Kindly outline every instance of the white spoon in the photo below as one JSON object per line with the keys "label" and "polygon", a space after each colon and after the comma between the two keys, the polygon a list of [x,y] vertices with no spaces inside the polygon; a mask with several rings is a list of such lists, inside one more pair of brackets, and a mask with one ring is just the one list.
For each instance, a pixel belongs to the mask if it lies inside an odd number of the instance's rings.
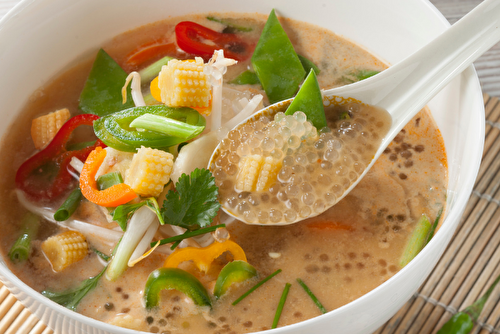
{"label": "white spoon", "polygon": [[[500,40],[500,0],[486,0],[431,42],[407,58],[377,75],[353,84],[323,91],[325,97],[337,96],[345,98],[353,98],[388,111],[392,118],[392,124],[387,135],[383,138],[377,151],[370,163],[357,179],[344,192],[333,205],[347,195],[359,182],[398,133],[413,117],[420,110],[447,84],[487,50]],[[242,124],[252,120],[258,119],[258,115],[274,115],[277,106],[273,105],[260,111]],[[222,207],[230,215],[247,223],[260,224],[255,221],[250,221],[226,207],[223,202]],[[298,217],[294,221],[282,222],[273,225],[284,225],[296,222],[320,214],[314,211],[307,217]],[[213,161],[220,147],[215,150],[209,166],[213,166]],[[289,100],[278,103],[283,104]]]}

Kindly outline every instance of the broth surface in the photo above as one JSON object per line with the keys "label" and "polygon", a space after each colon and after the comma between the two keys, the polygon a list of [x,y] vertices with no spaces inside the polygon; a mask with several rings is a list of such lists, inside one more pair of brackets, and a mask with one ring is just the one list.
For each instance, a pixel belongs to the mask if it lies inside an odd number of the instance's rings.
{"label": "broth surface", "polygon": [[[296,282],[300,277],[329,311],[355,300],[386,281],[400,269],[399,260],[406,242],[420,216],[424,213],[433,220],[446,201],[447,165],[443,140],[428,110],[423,110],[401,131],[365,177],[351,193],[332,208],[317,217],[289,226],[251,226],[235,221],[227,226],[232,239],[245,250],[249,263],[256,267],[261,279],[278,269],[283,271],[234,307],[230,304],[255,283],[255,279],[231,288],[229,293],[214,303],[213,309],[200,311],[189,298],[174,290],[162,292],[160,308],[149,312],[144,309],[143,290],[148,274],[163,265],[166,256],[156,253],[131,268],[114,283],[101,278],[98,285],[79,305],[78,312],[96,319],[125,327],[161,333],[242,333],[270,329],[278,302],[286,282],[293,283],[279,323],[282,327],[320,315],[319,310]],[[1,144],[2,155],[0,189],[4,200],[0,202],[0,226],[4,232],[0,236],[1,252],[9,264],[7,253],[18,236],[24,210],[15,197],[14,175],[21,163],[35,151],[27,126],[33,118],[66,106],[74,116],[78,111],[78,99],[92,64],[91,59],[78,65],[35,92]],[[280,19],[297,52],[308,57],[322,69],[317,79],[323,89],[353,82],[356,71],[381,71],[387,66],[361,48],[324,29],[308,24],[287,19]],[[11,265],[11,270],[27,284],[38,291],[50,289],[59,291],[79,285],[81,281],[96,275],[103,267],[93,251],[83,260],[60,273],[55,273],[41,251],[40,242],[63,229],[48,222],[43,222],[26,265]],[[173,28],[178,21],[191,20],[215,30],[222,30],[221,24],[207,20],[201,15],[192,15],[151,24],[118,36],[102,47],[122,66],[126,56],[138,46],[156,39],[174,41]],[[228,18],[241,25],[254,28],[246,37],[255,43],[266,20],[266,16],[229,13],[212,15]],[[209,291],[213,290],[214,281],[228,258],[223,254],[205,276],[191,263],[186,261],[180,267],[197,275]],[[116,227],[116,223],[108,223],[103,213],[85,201],[74,216],[106,228]],[[229,69],[225,80],[229,81],[251,64],[248,60]],[[248,90],[253,94],[262,92],[258,85],[230,86],[239,90]],[[339,110],[332,107],[326,110],[330,125],[338,119]],[[320,160],[314,171],[327,175],[332,167]],[[94,244],[99,251],[110,254],[113,246]],[[363,117],[368,123],[375,122],[367,115]]]}

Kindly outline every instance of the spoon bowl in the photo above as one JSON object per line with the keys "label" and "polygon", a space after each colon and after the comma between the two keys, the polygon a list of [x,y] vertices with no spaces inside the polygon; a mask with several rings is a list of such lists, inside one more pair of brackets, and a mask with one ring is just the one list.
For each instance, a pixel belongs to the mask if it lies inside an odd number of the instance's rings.
{"label": "spoon bowl", "polygon": [[[392,119],[391,125],[370,162],[355,177],[351,177],[349,183],[344,185],[341,193],[326,201],[319,207],[315,207],[307,212],[288,216],[280,212],[277,219],[263,220],[245,210],[246,199],[233,206],[230,198],[222,202],[222,209],[231,216],[248,224],[270,225],[288,225],[320,214],[341,200],[355,187],[398,133],[426,103],[430,100],[447,84],[500,39],[500,2],[493,0],[486,0],[446,31],[428,44],[404,60],[375,76],[353,84],[323,91],[323,102],[325,106],[332,104],[344,104],[355,101],[378,107],[387,111]],[[284,112],[293,99],[288,99],[262,109],[238,125],[235,129],[240,129],[247,124],[257,121],[263,117],[272,118],[279,112]],[[212,155],[208,166],[212,172],[216,172],[217,162],[221,157],[221,144],[219,144]],[[240,199],[249,195],[243,190],[237,195]],[[289,207],[294,204],[285,198]],[[271,187],[266,191],[278,191]]]}

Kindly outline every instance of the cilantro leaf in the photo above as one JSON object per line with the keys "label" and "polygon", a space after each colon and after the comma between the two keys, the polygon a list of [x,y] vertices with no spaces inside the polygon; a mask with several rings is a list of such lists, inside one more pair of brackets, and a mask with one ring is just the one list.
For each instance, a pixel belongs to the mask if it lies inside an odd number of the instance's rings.
{"label": "cilantro leaf", "polygon": [[71,310],[75,311],[79,303],[85,296],[91,290],[96,287],[99,280],[106,270],[107,265],[99,274],[82,282],[82,284],[77,288],[72,289],[61,292],[54,292],[47,290],[42,291],[42,295],[67,308]]}
{"label": "cilantro leaf", "polygon": [[215,183],[215,180],[210,171],[206,169],[201,169],[196,168],[190,175],[183,174],[179,179],[175,186],[176,191],[169,190],[166,199],[163,203],[162,215],[165,223],[182,227],[192,231],[210,225],[214,217],[217,215],[220,205],[217,199],[218,195],[218,188]]}

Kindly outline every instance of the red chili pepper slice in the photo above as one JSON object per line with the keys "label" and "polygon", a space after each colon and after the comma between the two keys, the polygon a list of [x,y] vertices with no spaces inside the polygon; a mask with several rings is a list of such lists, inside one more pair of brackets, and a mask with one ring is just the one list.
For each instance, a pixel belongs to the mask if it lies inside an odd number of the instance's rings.
{"label": "red chili pepper slice", "polygon": [[[87,125],[92,126],[94,121],[100,117],[92,114],[82,114],[73,117],[66,122],[60,129],[47,147],[24,162],[17,171],[15,180],[17,188],[21,189],[28,195],[30,199],[38,201],[45,200],[51,200],[56,198],[72,187],[74,180],[68,169],[72,156],[85,161],[88,155],[97,147],[105,147],[107,146],[98,139],[94,145],[75,151],[67,151],[66,145],[73,131],[78,127],[82,125]],[[40,187],[39,181],[35,183],[31,174],[42,167],[42,166],[52,162],[59,168],[56,176],[48,187]]]}
{"label": "red chili pepper slice", "polygon": [[193,58],[190,55],[178,49],[176,44],[171,42],[161,40],[147,43],[139,47],[129,54],[125,59],[124,66],[126,70],[132,70],[142,66],[148,63],[158,60],[163,57],[168,56],[181,60],[186,59]]}
{"label": "red chili pepper slice", "polygon": [[[175,29],[177,44],[180,48],[186,52],[200,56],[207,60],[212,56],[215,50],[223,49],[225,57],[235,59],[241,61],[249,58],[253,51],[254,46],[241,40],[236,34],[224,33],[220,33],[193,22],[189,21],[184,21],[177,24]],[[209,44],[204,42],[205,40],[213,42]]]}

